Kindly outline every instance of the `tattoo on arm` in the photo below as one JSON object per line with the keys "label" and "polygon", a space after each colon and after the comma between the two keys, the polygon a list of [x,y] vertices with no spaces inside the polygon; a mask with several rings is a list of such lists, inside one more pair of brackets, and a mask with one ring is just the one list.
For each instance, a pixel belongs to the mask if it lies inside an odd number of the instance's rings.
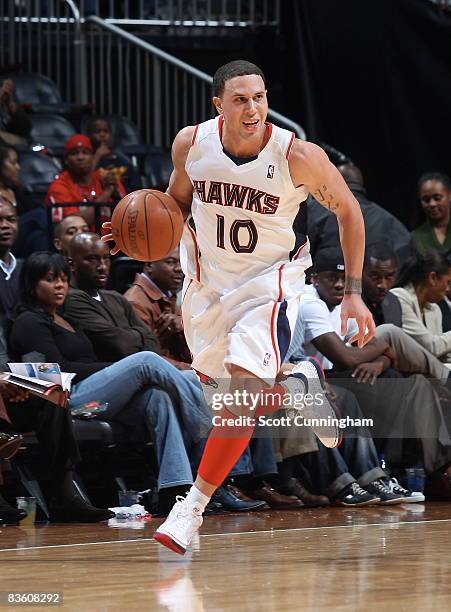
{"label": "tattoo on arm", "polygon": [[315,191],[313,195],[318,202],[324,206],[328,207],[331,212],[335,212],[340,207],[340,203],[336,200],[334,196],[328,189],[326,185],[324,185]]}
{"label": "tattoo on arm", "polygon": [[345,283],[344,294],[359,294],[360,296],[362,289],[362,282],[360,278],[350,277],[346,277],[345,279]]}

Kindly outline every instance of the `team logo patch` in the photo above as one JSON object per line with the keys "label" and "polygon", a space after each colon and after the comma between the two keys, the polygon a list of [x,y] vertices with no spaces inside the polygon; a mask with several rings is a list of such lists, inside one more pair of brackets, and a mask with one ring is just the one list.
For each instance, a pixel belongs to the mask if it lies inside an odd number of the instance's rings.
{"label": "team logo patch", "polygon": [[268,166],[267,177],[268,179],[272,179],[274,175],[274,165],[270,165]]}
{"label": "team logo patch", "polygon": [[264,366],[268,366],[271,358],[271,354],[270,353],[266,353],[264,358],[263,363]]}
{"label": "team logo patch", "polygon": [[201,383],[201,384],[212,387],[216,389],[218,388],[218,383],[212,378],[206,375],[199,372],[197,372],[197,374]]}

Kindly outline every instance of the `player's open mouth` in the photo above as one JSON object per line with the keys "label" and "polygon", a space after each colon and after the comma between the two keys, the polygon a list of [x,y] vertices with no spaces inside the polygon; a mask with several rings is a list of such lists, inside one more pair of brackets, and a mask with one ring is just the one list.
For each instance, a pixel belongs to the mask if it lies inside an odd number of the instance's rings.
{"label": "player's open mouth", "polygon": [[244,127],[251,130],[256,128],[259,122],[258,118],[257,120],[250,122],[252,121],[247,122],[243,122]]}

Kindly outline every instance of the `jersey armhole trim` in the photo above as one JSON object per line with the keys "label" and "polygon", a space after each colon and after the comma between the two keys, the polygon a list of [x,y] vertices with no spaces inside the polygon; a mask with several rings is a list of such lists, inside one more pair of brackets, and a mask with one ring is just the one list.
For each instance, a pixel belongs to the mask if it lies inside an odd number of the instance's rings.
{"label": "jersey armhole trim", "polygon": [[191,146],[193,146],[195,143],[196,138],[199,126],[199,124],[196,124],[195,127],[191,142]]}
{"label": "jersey armhole trim", "polygon": [[285,157],[288,161],[291,150],[295,136],[295,134],[296,133],[292,132],[290,141],[286,151]]}

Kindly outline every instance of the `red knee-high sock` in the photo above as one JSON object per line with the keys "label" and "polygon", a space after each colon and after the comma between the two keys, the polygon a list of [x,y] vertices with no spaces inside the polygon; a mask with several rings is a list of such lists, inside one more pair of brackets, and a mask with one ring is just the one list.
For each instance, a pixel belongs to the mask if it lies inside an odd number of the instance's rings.
{"label": "red knee-high sock", "polygon": [[[243,425],[236,424],[238,417],[223,407],[219,416],[223,418],[232,419],[234,424],[223,424],[214,426],[208,438],[198,470],[198,474],[208,483],[217,487],[221,485],[249,443],[253,433],[254,425],[247,422],[243,416]],[[280,408],[284,390],[277,384],[273,388],[262,391],[262,401],[258,409],[250,415],[251,419],[262,414],[268,414],[276,411]]]}

